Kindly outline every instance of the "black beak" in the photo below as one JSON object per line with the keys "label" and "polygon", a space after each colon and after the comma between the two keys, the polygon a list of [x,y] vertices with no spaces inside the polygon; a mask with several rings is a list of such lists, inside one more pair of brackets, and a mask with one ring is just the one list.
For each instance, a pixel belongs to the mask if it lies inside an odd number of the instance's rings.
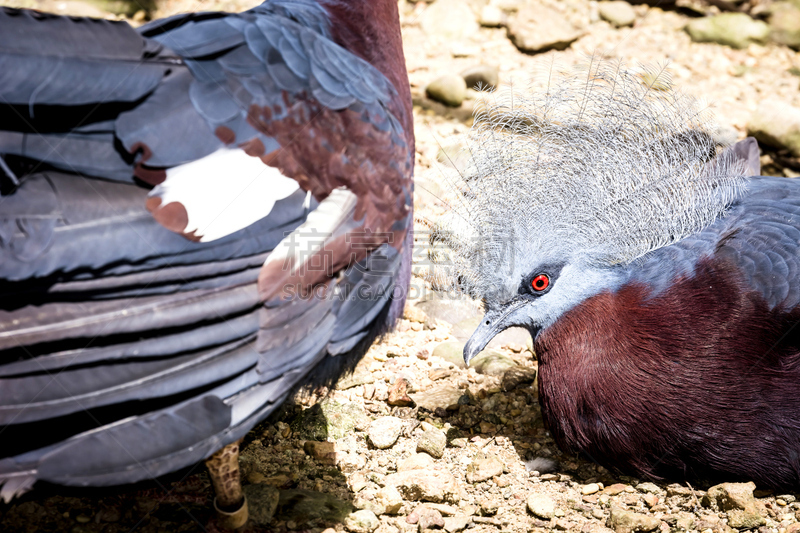
{"label": "black beak", "polygon": [[485,314],[481,323],[472,335],[466,344],[463,352],[464,360],[467,365],[476,355],[482,351],[493,338],[507,328],[517,325],[506,320],[512,313],[526,304],[528,302],[522,301],[517,301],[502,309],[494,311],[489,311]]}

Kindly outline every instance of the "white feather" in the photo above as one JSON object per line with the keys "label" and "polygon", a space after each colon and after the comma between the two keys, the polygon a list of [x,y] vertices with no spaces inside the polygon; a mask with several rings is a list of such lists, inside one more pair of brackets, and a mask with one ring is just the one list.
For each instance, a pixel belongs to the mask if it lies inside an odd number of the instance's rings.
{"label": "white feather", "polygon": [[246,227],[269,214],[277,201],[287,197],[299,188],[296,181],[285,176],[277,169],[266,165],[258,158],[249,156],[240,149],[223,148],[199,160],[168,169],[166,180],[151,191],[150,196],[160,197],[162,207],[172,202],[180,202],[188,213],[188,223],[184,233],[199,235],[202,242],[213,241]]}

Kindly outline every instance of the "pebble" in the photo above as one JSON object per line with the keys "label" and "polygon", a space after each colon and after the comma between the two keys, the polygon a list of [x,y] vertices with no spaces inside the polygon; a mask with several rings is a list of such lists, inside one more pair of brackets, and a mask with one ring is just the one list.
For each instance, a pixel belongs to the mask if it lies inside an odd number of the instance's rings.
{"label": "pebble", "polygon": [[368,431],[368,437],[373,446],[380,449],[384,449],[392,447],[399,437],[403,428],[403,421],[397,417],[389,416],[384,416],[373,421],[370,425]]}
{"label": "pebble", "polygon": [[774,42],[788,46],[796,50],[800,49],[800,9],[794,2],[777,2],[770,6],[770,13],[768,21],[771,30],[770,39]]}
{"label": "pebble", "polygon": [[709,488],[703,499],[703,504],[727,513],[728,526],[738,529],[750,529],[765,525],[767,520],[760,514],[753,492],[756,485],[752,482],[746,483],[724,483]]}
{"label": "pebble", "polygon": [[492,350],[486,350],[479,353],[470,363],[479,374],[494,376],[502,376],[509,370],[518,366],[516,362],[510,357],[500,352]]}
{"label": "pebble", "polygon": [[762,21],[755,20],[745,13],[724,13],[718,15],[693,19],[686,25],[686,31],[695,42],[712,42],[740,49],[746,48],[753,43],[764,43],[769,36],[770,30],[768,25]]}
{"label": "pebble", "polygon": [[502,461],[494,455],[481,452],[479,452],[468,467],[466,474],[466,480],[470,483],[478,483],[490,479],[503,473],[504,466]]}
{"label": "pebble", "polygon": [[350,514],[346,517],[344,522],[345,528],[353,533],[371,533],[378,528],[380,522],[376,515],[371,511],[363,509]]}
{"label": "pebble", "polygon": [[584,30],[578,28],[565,18],[563,13],[545,4],[533,3],[525,5],[508,23],[508,35],[514,45],[523,52],[532,53],[542,52],[550,50],[564,50],[584,34]]}
{"label": "pebble", "polygon": [[581,490],[582,494],[585,495],[589,495],[594,494],[600,491],[600,486],[596,483],[590,483],[588,484],[583,486]]}
{"label": "pebble", "polygon": [[[305,524],[315,521],[334,522],[341,523],[352,511],[352,505],[348,502],[340,500],[334,495],[316,491],[301,489],[279,490],[279,499],[277,505],[280,509],[281,519],[294,521],[300,524]],[[248,496],[249,501],[248,487],[244,487],[245,492]],[[263,484],[256,487],[269,487]]]}
{"label": "pebble", "polygon": [[506,15],[501,9],[494,5],[485,5],[481,10],[479,20],[480,25],[486,27],[498,27],[503,26],[506,22]]}
{"label": "pebble", "polygon": [[426,88],[426,94],[430,99],[452,107],[460,107],[466,96],[467,85],[463,77],[453,74],[449,74],[440,77],[431,82]]}
{"label": "pebble", "polygon": [[369,510],[377,515],[396,514],[401,509],[403,502],[402,496],[395,487],[384,487],[375,492],[370,492],[366,491],[357,495],[354,502],[356,508]]}
{"label": "pebble", "polygon": [[449,363],[451,363],[460,368],[466,368],[466,365],[463,359],[463,351],[465,344],[464,342],[443,342],[436,346],[433,351],[432,356],[440,358]]}
{"label": "pebble", "polygon": [[788,149],[796,157],[800,157],[800,108],[792,106],[787,103],[770,99],[766,99],[760,103],[757,109],[751,116],[747,126],[748,134],[754,137],[761,143],[778,148]]}
{"label": "pebble", "polygon": [[471,516],[463,515],[455,515],[457,516],[448,517],[444,518],[444,529],[449,533],[456,533],[465,529],[471,524],[472,520]]}
{"label": "pebble", "polygon": [[544,520],[552,519],[555,515],[555,505],[552,499],[545,495],[533,494],[527,500],[527,508],[533,515]]}
{"label": "pebble", "polygon": [[435,463],[433,459],[428,453],[418,453],[411,456],[401,462],[397,465],[397,472],[429,468]]}
{"label": "pebble", "polygon": [[416,507],[406,518],[406,523],[419,524],[419,530],[422,531],[435,527],[439,528],[443,527],[445,523],[441,513],[437,510],[425,504],[423,504]]}
{"label": "pebble", "polygon": [[649,482],[645,482],[637,484],[636,488],[639,492],[651,494],[657,494],[661,492],[661,490],[658,486],[653,483]]}
{"label": "pebble", "polygon": [[309,455],[322,464],[333,465],[336,463],[336,451],[334,443],[325,441],[321,442],[315,441],[306,441],[303,445],[304,452]]}
{"label": "pebble", "polygon": [[418,439],[417,444],[416,451],[426,453],[435,458],[441,458],[447,443],[447,439],[445,433],[436,428],[431,428],[424,431]]}
{"label": "pebble", "polygon": [[387,403],[392,406],[406,407],[414,404],[413,400],[408,395],[408,391],[410,388],[410,382],[405,378],[398,378],[389,389]]}
{"label": "pebble", "polygon": [[661,520],[655,517],[634,512],[612,505],[608,522],[608,525],[618,533],[633,533],[637,532],[642,533],[653,531],[659,528],[661,524]]}
{"label": "pebble", "polygon": [[454,384],[448,383],[444,383],[432,387],[425,391],[409,395],[417,406],[432,412],[438,408],[442,408],[448,410],[454,410],[458,408],[460,400],[464,395],[464,391]]}
{"label": "pebble", "polygon": [[461,72],[461,76],[463,77],[468,88],[479,90],[493,90],[499,85],[499,72],[498,67],[484,64],[469,68]]}
{"label": "pebble", "polygon": [[458,483],[451,473],[444,471],[429,469],[414,469],[416,470],[403,471],[388,475],[384,480],[385,486],[395,486],[404,498],[413,501],[428,501],[436,503],[450,502],[457,503],[460,498],[460,493]]}
{"label": "pebble", "polygon": [[499,509],[497,502],[487,497],[485,497],[480,499],[479,503],[479,507],[481,512],[484,516],[491,516],[497,513]]}
{"label": "pebble", "polygon": [[635,22],[636,16],[635,11],[629,3],[621,0],[609,1],[599,2],[598,8],[600,17],[610,23],[614,26],[619,27],[631,26]]}
{"label": "pebble", "polygon": [[438,0],[423,11],[420,22],[423,30],[427,35],[441,40],[452,41],[458,41],[466,39],[476,33],[479,28],[476,18],[469,5],[461,0]]}

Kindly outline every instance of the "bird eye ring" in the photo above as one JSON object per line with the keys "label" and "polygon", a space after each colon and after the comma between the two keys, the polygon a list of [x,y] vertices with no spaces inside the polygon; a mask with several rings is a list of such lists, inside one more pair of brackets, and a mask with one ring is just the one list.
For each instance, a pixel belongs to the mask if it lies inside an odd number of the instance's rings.
{"label": "bird eye ring", "polygon": [[532,279],[531,284],[532,288],[537,292],[541,292],[547,289],[550,283],[550,280],[548,276],[544,274],[539,274]]}

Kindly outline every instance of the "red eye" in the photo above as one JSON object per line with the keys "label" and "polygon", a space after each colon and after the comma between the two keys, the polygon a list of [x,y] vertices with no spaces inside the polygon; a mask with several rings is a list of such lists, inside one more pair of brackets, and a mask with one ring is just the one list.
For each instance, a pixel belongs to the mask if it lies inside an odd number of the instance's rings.
{"label": "red eye", "polygon": [[544,291],[549,285],[550,281],[548,276],[544,274],[541,274],[536,276],[532,279],[531,284],[534,290],[538,292]]}

